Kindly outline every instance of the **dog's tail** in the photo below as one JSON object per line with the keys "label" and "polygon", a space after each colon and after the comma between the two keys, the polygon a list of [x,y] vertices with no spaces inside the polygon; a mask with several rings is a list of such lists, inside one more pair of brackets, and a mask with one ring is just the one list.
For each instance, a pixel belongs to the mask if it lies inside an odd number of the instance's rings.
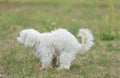
{"label": "dog's tail", "polygon": [[93,39],[94,41],[94,38],[91,31],[88,29],[80,29],[78,34],[77,37],[81,37],[82,41],[80,49],[80,53],[84,53],[88,51],[92,46],[94,44]]}

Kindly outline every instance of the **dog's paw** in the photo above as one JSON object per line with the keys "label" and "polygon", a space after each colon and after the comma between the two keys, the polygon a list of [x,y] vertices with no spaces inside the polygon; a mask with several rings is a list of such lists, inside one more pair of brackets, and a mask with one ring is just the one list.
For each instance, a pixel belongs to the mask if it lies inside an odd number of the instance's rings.
{"label": "dog's paw", "polygon": [[69,70],[69,68],[59,67],[58,66],[57,71],[65,70]]}
{"label": "dog's paw", "polygon": [[55,70],[59,71],[65,68],[59,67]]}

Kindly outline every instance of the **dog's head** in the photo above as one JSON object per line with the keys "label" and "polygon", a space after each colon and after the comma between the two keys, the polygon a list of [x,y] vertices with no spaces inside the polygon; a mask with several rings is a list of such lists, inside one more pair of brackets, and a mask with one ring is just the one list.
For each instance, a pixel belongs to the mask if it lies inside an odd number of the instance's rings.
{"label": "dog's head", "polygon": [[17,36],[17,40],[19,43],[29,47],[34,47],[37,42],[38,44],[39,38],[40,33],[37,31],[33,29],[25,29],[20,32],[18,38]]}

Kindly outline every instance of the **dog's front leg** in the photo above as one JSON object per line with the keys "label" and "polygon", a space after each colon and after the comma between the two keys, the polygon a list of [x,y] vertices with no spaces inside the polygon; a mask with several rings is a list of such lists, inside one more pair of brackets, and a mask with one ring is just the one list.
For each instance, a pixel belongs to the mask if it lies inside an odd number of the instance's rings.
{"label": "dog's front leg", "polygon": [[41,60],[42,66],[42,68],[43,70],[47,68],[51,67],[53,55],[52,54],[49,54],[42,56]]}

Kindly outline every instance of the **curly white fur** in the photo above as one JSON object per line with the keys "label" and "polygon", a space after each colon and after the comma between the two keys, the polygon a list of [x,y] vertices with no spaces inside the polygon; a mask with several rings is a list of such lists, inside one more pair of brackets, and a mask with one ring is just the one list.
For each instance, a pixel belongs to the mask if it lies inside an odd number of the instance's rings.
{"label": "curly white fur", "polygon": [[59,69],[70,69],[71,63],[75,58],[76,54],[79,53],[87,52],[91,47],[94,43],[93,42],[94,39],[92,34],[91,34],[90,30],[86,29],[80,29],[78,35],[78,37],[82,37],[82,43],[80,44],[77,40],[74,35],[73,35],[68,31],[65,29],[63,29],[61,28],[51,32],[41,33],[33,29],[26,29],[21,31],[19,35],[21,36],[17,37],[17,41],[22,44],[26,46],[33,47],[35,50],[35,54],[39,59],[40,57],[42,65],[42,69],[43,69],[47,68],[51,66],[53,61],[54,61],[55,65],[57,65]]}

